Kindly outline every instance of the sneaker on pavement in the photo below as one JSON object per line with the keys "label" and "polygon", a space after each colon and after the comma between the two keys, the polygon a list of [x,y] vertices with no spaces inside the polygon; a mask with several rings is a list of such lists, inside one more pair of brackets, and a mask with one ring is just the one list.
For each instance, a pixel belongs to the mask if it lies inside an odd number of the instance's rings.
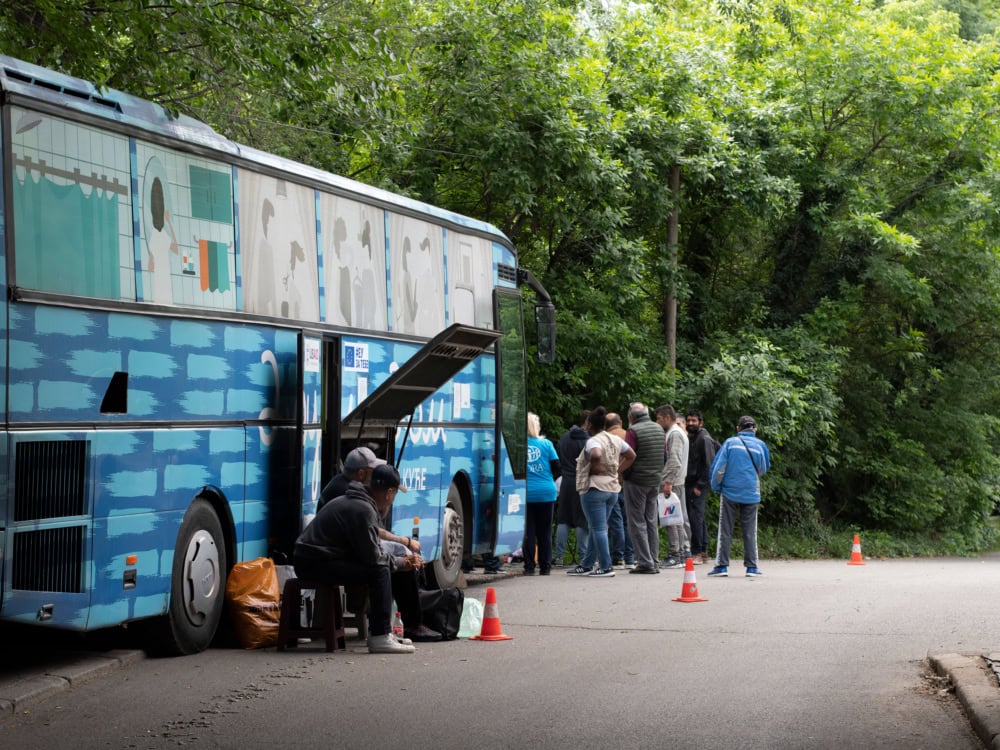
{"label": "sneaker on pavement", "polygon": [[562,558],[556,558],[552,559],[552,567],[560,568],[564,567],[564,563]]}
{"label": "sneaker on pavement", "polygon": [[728,570],[727,566],[716,566],[706,575],[714,577],[728,577]]}
{"label": "sneaker on pavement", "polygon": [[376,654],[410,654],[415,652],[415,647],[412,645],[407,645],[400,642],[390,633],[389,634],[369,636],[367,643],[369,653]]}
{"label": "sneaker on pavement", "polygon": [[614,561],[613,562],[613,567],[620,570],[625,568],[625,565],[624,560],[616,560]]}
{"label": "sneaker on pavement", "polygon": [[629,570],[629,574],[655,574],[659,572],[656,568],[641,566],[637,565]]}
{"label": "sneaker on pavement", "polygon": [[666,559],[662,561],[660,567],[669,569],[674,568],[682,567],[684,564],[682,560],[674,555],[670,555]]}
{"label": "sneaker on pavement", "polygon": [[397,642],[407,646],[411,646],[413,642],[410,638],[403,636],[393,634],[393,636]]}
{"label": "sneaker on pavement", "polygon": [[442,634],[424,625],[420,625],[418,629],[405,631],[405,635],[412,642],[437,642],[443,640]]}
{"label": "sneaker on pavement", "polygon": [[567,576],[585,576],[590,574],[591,570],[590,568],[586,568],[581,565],[578,565],[566,572]]}
{"label": "sneaker on pavement", "polygon": [[748,567],[746,570],[746,577],[759,577],[763,575],[759,568],[755,567]]}
{"label": "sneaker on pavement", "polygon": [[611,567],[604,569],[598,568],[600,567],[596,567],[588,573],[588,577],[614,577],[615,575],[614,569]]}

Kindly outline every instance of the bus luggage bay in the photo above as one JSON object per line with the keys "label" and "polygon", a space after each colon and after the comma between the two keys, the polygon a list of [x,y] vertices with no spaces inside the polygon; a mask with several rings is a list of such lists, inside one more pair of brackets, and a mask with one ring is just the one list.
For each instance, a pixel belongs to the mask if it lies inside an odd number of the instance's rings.
{"label": "bus luggage bay", "polygon": [[0,57],[0,235],[2,248],[5,411],[0,509],[0,619],[82,631],[139,621],[149,625],[151,648],[188,654],[208,647],[220,619],[226,572],[236,561],[287,551],[312,512],[321,489],[350,449],[363,444],[396,464],[409,490],[395,502],[393,529],[409,536],[417,518],[432,585],[452,585],[464,555],[516,549],[523,533],[526,441],[525,356],[521,287],[534,289],[539,360],[552,361],[555,313],[542,285],[520,268],[509,240],[493,226],[230,142],[197,120],[171,117],[155,104],[9,58]]}

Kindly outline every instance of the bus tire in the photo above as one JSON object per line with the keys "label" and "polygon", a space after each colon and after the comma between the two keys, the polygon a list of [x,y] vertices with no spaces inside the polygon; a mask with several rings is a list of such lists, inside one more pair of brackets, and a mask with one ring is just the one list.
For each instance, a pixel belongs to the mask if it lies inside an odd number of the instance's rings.
{"label": "bus tire", "polygon": [[447,501],[442,523],[442,545],[440,555],[426,569],[429,588],[447,589],[455,586],[458,580],[464,554],[465,532],[463,506],[461,492],[456,484],[452,483],[449,489]]}
{"label": "bus tire", "polygon": [[210,645],[220,622],[223,609],[227,563],[224,537],[218,516],[208,501],[198,498],[189,507],[179,528],[174,555],[167,613],[156,622],[153,643],[155,652],[165,655],[188,655],[203,651]]}

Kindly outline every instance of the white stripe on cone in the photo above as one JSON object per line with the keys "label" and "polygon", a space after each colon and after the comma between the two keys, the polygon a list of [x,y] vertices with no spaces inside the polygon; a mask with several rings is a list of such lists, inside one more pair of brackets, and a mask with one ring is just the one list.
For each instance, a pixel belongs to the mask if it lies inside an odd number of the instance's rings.
{"label": "white stripe on cone", "polygon": [[499,619],[497,603],[495,603],[485,605],[484,610],[484,619]]}

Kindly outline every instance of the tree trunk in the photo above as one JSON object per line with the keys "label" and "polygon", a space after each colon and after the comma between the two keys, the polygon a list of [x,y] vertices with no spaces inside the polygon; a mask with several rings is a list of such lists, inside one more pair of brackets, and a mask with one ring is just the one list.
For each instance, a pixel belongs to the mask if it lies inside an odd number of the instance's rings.
{"label": "tree trunk", "polygon": [[671,173],[670,188],[673,199],[673,207],[669,218],[668,229],[668,251],[670,258],[671,274],[666,296],[667,342],[671,371],[676,370],[677,312],[676,285],[677,263],[679,184],[679,164],[674,164]]}

